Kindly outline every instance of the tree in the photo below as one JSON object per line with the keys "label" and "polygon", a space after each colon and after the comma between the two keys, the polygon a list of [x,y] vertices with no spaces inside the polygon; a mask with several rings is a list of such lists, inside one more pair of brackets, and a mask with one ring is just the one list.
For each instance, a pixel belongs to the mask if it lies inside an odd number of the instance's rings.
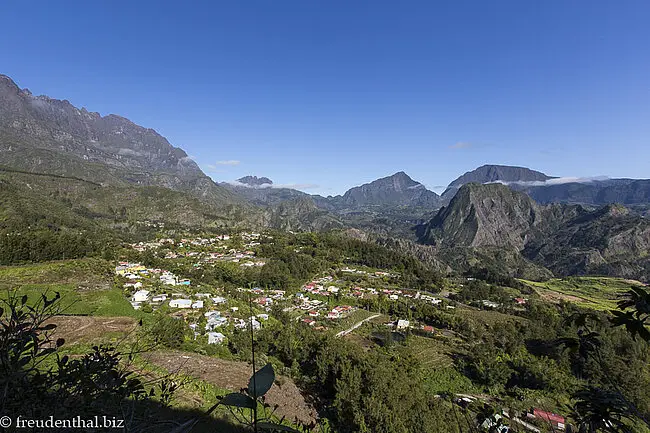
{"label": "tree", "polygon": [[153,319],[151,327],[149,332],[154,342],[155,343],[169,348],[178,349],[183,343],[188,332],[188,328],[183,320],[175,318],[161,312],[157,312]]}

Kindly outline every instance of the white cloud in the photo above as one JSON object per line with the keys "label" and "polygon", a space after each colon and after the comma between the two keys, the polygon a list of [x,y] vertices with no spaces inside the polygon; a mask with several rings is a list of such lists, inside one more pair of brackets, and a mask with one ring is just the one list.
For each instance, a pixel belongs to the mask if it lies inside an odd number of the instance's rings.
{"label": "white cloud", "polygon": [[272,184],[250,185],[233,180],[231,181],[226,181],[226,183],[236,186],[243,187],[258,189],[275,188],[285,188],[301,190],[306,189],[316,189],[320,187],[320,186],[316,184],[306,183],[300,183],[278,184]]}
{"label": "white cloud", "polygon": [[604,181],[610,179],[605,176],[597,176],[595,177],[560,177],[551,179],[544,181],[502,181],[488,182],[491,183],[500,183],[506,185],[535,186],[544,186],[559,185],[569,183],[588,183],[596,181]]}
{"label": "white cloud", "polygon": [[215,165],[218,166],[235,166],[240,165],[241,161],[237,160],[223,160],[219,161],[216,161]]}

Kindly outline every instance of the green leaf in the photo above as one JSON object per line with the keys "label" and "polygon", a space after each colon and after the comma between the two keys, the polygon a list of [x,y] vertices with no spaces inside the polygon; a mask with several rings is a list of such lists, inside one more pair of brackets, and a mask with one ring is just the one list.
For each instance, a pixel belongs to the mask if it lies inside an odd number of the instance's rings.
{"label": "green leaf", "polygon": [[227,406],[232,406],[236,407],[254,409],[256,406],[256,402],[252,398],[241,393],[231,393],[226,395],[223,399],[221,399],[220,403]]}
{"label": "green leaf", "polygon": [[263,430],[274,431],[279,431],[299,433],[299,431],[290,427],[285,425],[272,423],[268,422],[259,422],[257,425],[259,429]]}
{"label": "green leaf", "polygon": [[253,375],[249,381],[248,386],[248,393],[255,399],[266,394],[273,384],[275,379],[275,374],[272,365],[269,363],[259,370]]}

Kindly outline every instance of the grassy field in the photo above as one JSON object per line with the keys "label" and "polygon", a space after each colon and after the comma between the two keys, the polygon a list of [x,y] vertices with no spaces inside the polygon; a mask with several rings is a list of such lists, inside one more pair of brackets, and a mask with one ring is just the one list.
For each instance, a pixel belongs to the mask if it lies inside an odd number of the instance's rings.
{"label": "grassy field", "polygon": [[[355,324],[367,318],[379,313],[371,312],[364,310],[360,309],[353,312],[347,317],[338,320],[332,321],[331,329],[337,331],[341,331],[349,328]],[[385,316],[381,316],[372,320],[377,321],[381,319],[385,321]]]}
{"label": "grassy field", "polygon": [[20,296],[27,295],[30,303],[38,302],[44,292],[49,297],[53,297],[56,291],[62,296],[59,305],[62,314],[106,316],[124,316],[139,317],[139,313],[134,310],[119,288],[114,288],[112,279],[110,262],[95,259],[61,261],[17,266],[6,266],[0,267],[0,299],[5,299],[15,293]]}
{"label": "grassy field", "polygon": [[104,288],[110,288],[112,284],[112,263],[105,260],[88,258],[90,259],[67,260],[12,266],[0,266],[0,288],[6,288],[24,284],[73,283],[87,287]]}
{"label": "grassy field", "polygon": [[536,290],[539,295],[544,299],[548,301],[557,302],[563,300],[576,303],[584,307],[600,310],[608,310],[616,308],[616,303],[619,299],[619,295],[627,290],[634,285],[640,285],[639,282],[617,278],[595,277],[569,277],[560,279],[554,279],[544,282],[538,282],[523,280],[520,281]]}
{"label": "grassy field", "polygon": [[482,310],[470,307],[457,307],[456,311],[456,315],[463,316],[488,326],[492,326],[496,323],[501,322],[519,321],[520,322],[528,320],[522,317],[521,317],[503,313],[492,310]]}
{"label": "grassy field", "polygon": [[453,347],[451,342],[440,338],[433,338],[411,335],[408,340],[408,345],[413,351],[415,355],[426,369],[431,369],[452,366],[452,358],[451,356]]}

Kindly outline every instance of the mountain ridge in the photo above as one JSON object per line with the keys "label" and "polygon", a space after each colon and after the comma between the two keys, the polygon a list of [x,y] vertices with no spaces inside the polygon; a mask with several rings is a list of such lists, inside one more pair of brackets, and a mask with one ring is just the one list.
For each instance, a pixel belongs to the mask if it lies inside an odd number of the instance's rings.
{"label": "mountain ridge", "polygon": [[502,184],[481,184],[472,183],[462,185],[448,206],[444,207],[428,222],[417,227],[416,232],[421,243],[433,245],[440,250],[459,248],[483,250],[497,247],[504,250],[514,250],[527,259],[556,273],[566,275],[599,274],[613,274],[631,278],[650,279],[650,221],[618,205],[609,205],[593,210],[578,205],[556,204],[541,205],[523,192],[513,190]]}

